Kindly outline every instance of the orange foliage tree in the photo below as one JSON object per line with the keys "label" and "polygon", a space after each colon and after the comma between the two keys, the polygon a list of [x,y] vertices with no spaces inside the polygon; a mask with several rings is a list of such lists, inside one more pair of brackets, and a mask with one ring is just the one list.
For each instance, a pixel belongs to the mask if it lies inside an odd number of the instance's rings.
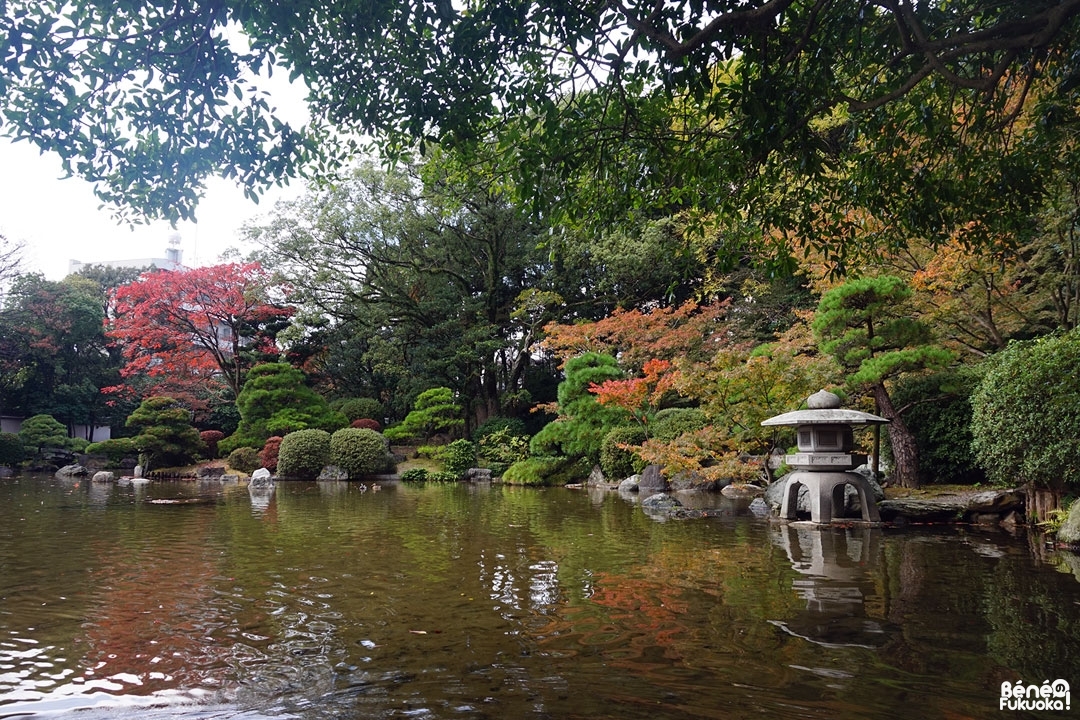
{"label": "orange foliage tree", "polygon": [[121,348],[125,362],[120,374],[127,380],[146,378],[154,381],[156,394],[168,393],[189,399],[199,388],[224,384],[236,397],[242,387],[245,373],[250,366],[268,355],[276,357],[275,333],[291,318],[293,308],[270,300],[274,292],[284,295],[283,288],[271,286],[269,276],[257,263],[239,264],[233,263],[204,268],[147,272],[131,283],[117,288],[113,296],[113,310],[107,333]]}

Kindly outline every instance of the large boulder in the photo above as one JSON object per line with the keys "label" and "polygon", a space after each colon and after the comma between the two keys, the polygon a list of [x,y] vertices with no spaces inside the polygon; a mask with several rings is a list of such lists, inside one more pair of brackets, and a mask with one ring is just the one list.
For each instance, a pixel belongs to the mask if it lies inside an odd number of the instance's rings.
{"label": "large boulder", "polygon": [[263,490],[273,488],[274,482],[270,471],[266,468],[259,468],[252,473],[249,485],[249,490]]}
{"label": "large boulder", "polygon": [[116,479],[114,473],[110,471],[97,471],[92,478],[92,482],[97,483],[110,483],[115,482]]}
{"label": "large boulder", "polygon": [[638,491],[643,494],[648,493],[659,493],[666,492],[669,488],[669,483],[662,473],[660,465],[649,465],[642,471],[638,486]]}
{"label": "large boulder", "polygon": [[81,477],[89,474],[88,468],[80,464],[70,464],[62,467],[54,474],[59,477]]}
{"label": "large boulder", "polygon": [[344,481],[349,480],[349,473],[344,469],[336,465],[325,465],[322,469],[316,479],[318,481]]}
{"label": "large boulder", "polygon": [[1065,521],[1057,533],[1057,538],[1059,542],[1069,545],[1076,546],[1080,546],[1080,502],[1074,502],[1070,508]]}

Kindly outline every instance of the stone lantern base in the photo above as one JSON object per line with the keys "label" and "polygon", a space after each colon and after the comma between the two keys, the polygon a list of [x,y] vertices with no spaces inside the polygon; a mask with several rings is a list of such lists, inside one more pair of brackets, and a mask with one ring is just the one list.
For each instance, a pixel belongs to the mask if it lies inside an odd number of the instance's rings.
{"label": "stone lantern base", "polygon": [[804,471],[798,470],[788,475],[780,511],[780,518],[795,521],[798,502],[799,485],[807,487],[811,511],[811,521],[815,523],[829,523],[834,520],[834,508],[844,508],[844,485],[852,485],[858,494],[861,507],[862,519],[867,522],[880,522],[880,515],[869,484],[864,477],[856,473],[846,472]]}

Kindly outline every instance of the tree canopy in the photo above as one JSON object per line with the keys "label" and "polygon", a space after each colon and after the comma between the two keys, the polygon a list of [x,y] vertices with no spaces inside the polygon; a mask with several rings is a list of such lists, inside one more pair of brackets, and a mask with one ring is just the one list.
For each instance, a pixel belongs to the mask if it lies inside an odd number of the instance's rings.
{"label": "tree canopy", "polygon": [[[203,179],[216,172],[237,179],[251,192],[324,163],[335,165],[349,148],[330,141],[330,128],[349,141],[370,132],[390,154],[431,140],[459,147],[496,140],[525,195],[551,203],[605,200],[651,213],[723,207],[758,225],[790,229],[811,206],[818,217],[853,194],[885,211],[874,188],[924,190],[891,218],[933,227],[969,194],[1023,199],[1041,190],[1031,152],[1068,141],[1075,126],[1077,0],[971,1],[941,3],[835,0],[529,2],[505,0],[465,4],[387,0],[291,4],[210,0],[149,0],[145,2],[7,0],[0,15],[0,110],[7,133],[60,155],[67,169],[93,181],[104,200],[171,220],[192,216]],[[283,122],[260,86],[258,73],[283,68],[307,84],[313,123],[302,130]],[[855,184],[825,184],[801,211],[778,182],[785,175],[803,196],[811,187],[797,179],[838,173]],[[768,188],[774,196],[768,205],[746,206]]]}

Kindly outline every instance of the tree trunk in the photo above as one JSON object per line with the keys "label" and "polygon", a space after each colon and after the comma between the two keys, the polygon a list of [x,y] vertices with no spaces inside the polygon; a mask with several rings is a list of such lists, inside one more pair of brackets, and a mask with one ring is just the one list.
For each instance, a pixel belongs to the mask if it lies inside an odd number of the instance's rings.
{"label": "tree trunk", "polygon": [[919,488],[919,467],[917,446],[913,435],[895,409],[883,383],[877,383],[873,388],[874,396],[883,417],[889,420],[888,431],[894,462],[893,477],[902,488]]}

